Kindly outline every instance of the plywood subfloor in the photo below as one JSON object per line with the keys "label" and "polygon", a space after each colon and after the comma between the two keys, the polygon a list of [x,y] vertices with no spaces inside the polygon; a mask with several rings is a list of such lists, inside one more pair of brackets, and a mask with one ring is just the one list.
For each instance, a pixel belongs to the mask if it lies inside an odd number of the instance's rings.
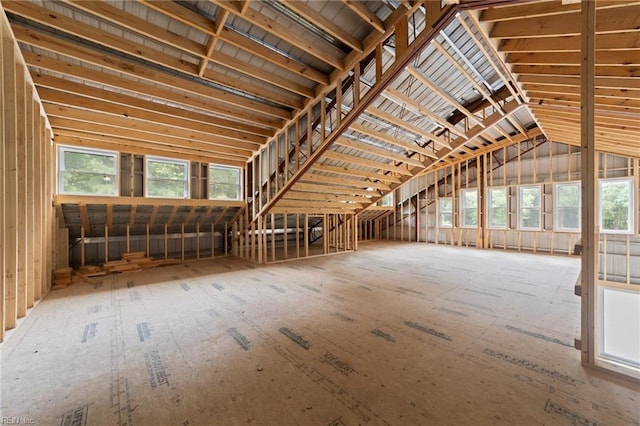
{"label": "plywood subfloor", "polygon": [[362,243],[358,252],[259,267],[237,259],[207,261],[103,277],[92,284],[80,281],[63,290],[51,292],[2,347],[2,415],[31,419],[37,424],[138,425],[357,425],[361,424],[428,425],[638,424],[640,413],[639,387],[582,368],[572,342],[578,328],[579,301],[572,291],[579,269],[579,259],[406,243]]}

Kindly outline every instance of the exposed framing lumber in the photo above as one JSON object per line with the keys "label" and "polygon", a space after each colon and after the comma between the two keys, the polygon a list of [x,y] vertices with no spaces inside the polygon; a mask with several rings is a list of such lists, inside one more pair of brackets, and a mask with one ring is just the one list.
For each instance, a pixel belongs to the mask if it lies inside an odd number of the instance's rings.
{"label": "exposed framing lumber", "polygon": [[321,41],[309,33],[302,31],[295,31],[280,22],[250,8],[243,13],[230,3],[217,0],[209,0],[219,7],[225,9],[267,32],[272,34],[283,40],[284,40],[309,54],[339,70],[343,70],[343,59],[337,49]]}
{"label": "exposed framing lumber", "polygon": [[378,180],[379,181],[393,183],[400,183],[400,178],[385,174],[374,173],[361,170],[358,170],[346,167],[333,166],[318,162],[314,164],[311,168],[313,170],[321,171],[339,174],[347,176],[362,177],[374,181]]}
{"label": "exposed framing lumber", "polygon": [[[226,105],[227,110],[236,109],[244,113],[234,114],[230,118],[246,116],[251,114],[264,115],[280,119],[288,119],[291,114],[287,110],[267,105],[194,82],[183,79],[179,81],[169,75],[107,53],[101,53],[58,38],[43,32],[17,25],[13,25],[13,30],[18,40],[24,43],[31,45],[74,59],[121,73],[131,77],[158,84],[208,98],[214,102],[220,102]],[[135,91],[135,82],[129,86]]]}
{"label": "exposed framing lumber", "polygon": [[[221,41],[231,44],[245,51],[291,72],[321,84],[328,84],[328,77],[319,71],[306,65],[292,61],[287,60],[282,56],[265,46],[227,29],[223,28],[218,36]],[[141,3],[155,10],[181,22],[189,26],[217,38],[216,32],[218,28],[216,23],[201,15],[191,10],[173,2],[150,0],[137,0]]]}
{"label": "exposed framing lumber", "polygon": [[91,204],[104,205],[112,205],[161,206],[194,206],[198,207],[203,206],[207,207],[211,206],[226,207],[244,207],[244,201],[220,200],[196,199],[175,199],[142,197],[110,197],[94,196],[72,195],[64,195],[58,194],[53,199],[54,205],[71,204],[87,205]]}
{"label": "exposed framing lumber", "polygon": [[582,99],[581,126],[581,148],[582,226],[581,289],[581,357],[584,365],[595,366],[597,357],[596,326],[596,306],[598,298],[596,285],[598,269],[599,242],[598,233],[596,229],[596,189],[597,169],[595,145],[595,124],[594,119],[595,97],[594,93],[596,56],[595,51],[595,35],[600,18],[596,21],[595,2],[582,2],[581,7],[582,14],[581,21],[581,32],[582,40],[581,53],[582,57],[581,72]]}

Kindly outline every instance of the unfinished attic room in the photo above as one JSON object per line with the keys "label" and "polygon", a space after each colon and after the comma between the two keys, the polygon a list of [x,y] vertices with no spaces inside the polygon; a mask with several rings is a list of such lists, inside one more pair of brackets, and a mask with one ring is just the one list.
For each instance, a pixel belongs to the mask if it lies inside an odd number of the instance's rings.
{"label": "unfinished attic room", "polygon": [[640,425],[640,1],[194,0],[0,0],[0,374],[0,424],[71,425]]}

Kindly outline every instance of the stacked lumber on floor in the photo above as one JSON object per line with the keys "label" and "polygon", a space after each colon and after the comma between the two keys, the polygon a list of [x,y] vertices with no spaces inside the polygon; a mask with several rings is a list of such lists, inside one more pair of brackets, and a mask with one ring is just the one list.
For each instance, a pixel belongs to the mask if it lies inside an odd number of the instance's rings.
{"label": "stacked lumber on floor", "polygon": [[109,273],[118,273],[142,270],[161,266],[179,264],[180,262],[175,259],[169,259],[155,260],[151,257],[147,257],[144,252],[133,252],[129,253],[124,253],[121,260],[108,262],[101,266],[84,266],[78,269],[76,272],[84,277],[93,277],[105,275]]}
{"label": "stacked lumber on floor", "polygon": [[86,277],[93,277],[106,275],[106,271],[105,271],[99,266],[81,266],[76,272]]}
{"label": "stacked lumber on floor", "polygon": [[53,289],[59,289],[64,288],[71,284],[72,280],[72,275],[73,269],[68,267],[64,268],[61,268],[54,270],[54,278]]}

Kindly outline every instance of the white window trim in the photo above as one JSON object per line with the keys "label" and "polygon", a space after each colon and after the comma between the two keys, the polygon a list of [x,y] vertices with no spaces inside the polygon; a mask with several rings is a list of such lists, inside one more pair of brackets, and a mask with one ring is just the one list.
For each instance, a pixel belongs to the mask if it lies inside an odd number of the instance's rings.
{"label": "white window trim", "polygon": [[468,229],[477,229],[479,226],[479,214],[477,216],[475,225],[468,225],[463,223],[465,216],[465,210],[467,210],[464,205],[465,198],[464,195],[465,193],[476,192],[476,204],[477,202],[476,211],[478,214],[478,210],[479,192],[477,188],[467,188],[460,190],[460,201],[459,199],[460,204],[459,209],[460,207],[460,215],[459,213],[460,221],[460,227]]}
{"label": "white window trim", "polygon": [[[622,177],[620,178],[604,178],[598,179],[598,224],[600,233],[615,234],[633,234],[635,229],[636,203],[634,194],[635,190],[634,179],[633,177]],[[603,217],[602,212],[602,201],[601,203],[602,185],[603,182],[614,182],[617,181],[623,181],[628,183],[629,204],[628,215],[628,230],[605,230],[602,225],[602,221]]]}
{"label": "white window trim", "polygon": [[[486,229],[495,229],[504,230],[508,229],[509,221],[509,186],[496,186],[487,188],[486,195]],[[492,211],[491,206],[491,202],[492,198],[490,194],[491,194],[492,190],[498,190],[501,189],[505,189],[506,193],[505,212],[505,226],[495,226],[491,225]]]}
{"label": "white window trim", "polygon": [[243,189],[244,191],[243,182],[243,168],[235,166],[222,165],[220,164],[209,163],[209,180],[207,183],[207,190],[210,192],[209,190],[211,183],[210,178],[211,180],[211,168],[225,169],[229,169],[238,170],[238,187],[237,198],[229,199],[216,198],[212,198],[210,193],[208,195],[208,199],[213,200],[224,200],[241,201],[243,198]]}
{"label": "white window trim", "polygon": [[[454,218],[454,212],[453,197],[440,197],[437,201],[437,223],[439,228],[453,228]],[[451,210],[443,213],[451,213],[451,225],[442,224],[442,216],[443,212],[441,209],[444,200],[450,200]]]}
{"label": "white window trim", "polygon": [[[580,181],[569,181],[565,182],[558,182],[554,184],[554,196],[553,200],[554,204],[553,208],[554,224],[554,231],[561,232],[581,232],[581,224],[582,202],[581,198],[582,194]],[[559,192],[558,187],[565,185],[578,185],[578,228],[567,228],[561,227],[558,223],[559,217],[558,210],[559,206],[558,197]]]}
{"label": "white window trim", "polygon": [[[64,195],[84,195],[93,196],[118,197],[120,193],[120,153],[117,151],[104,150],[88,148],[81,148],[73,146],[61,145],[57,145],[57,152],[56,177],[56,188],[57,194]],[[114,157],[115,169],[114,174],[115,184],[115,194],[103,194],[81,193],[68,192],[64,191],[64,181],[61,177],[63,172],[65,171],[63,158],[65,152],[72,152],[88,154],[96,154]]]}
{"label": "white window trim", "polygon": [[[518,186],[518,200],[517,204],[518,222],[518,230],[535,231],[542,231],[542,215],[543,211],[542,209],[543,189],[541,184],[534,184],[532,185],[522,185]],[[539,211],[538,220],[538,226],[532,227],[527,227],[523,226],[522,221],[522,190],[526,189],[529,188],[533,188],[538,189],[540,195],[539,198],[539,202],[537,206],[537,210]],[[526,207],[529,209],[533,209],[536,207]]]}
{"label": "white window trim", "polygon": [[[145,156],[144,183],[144,189],[145,197],[150,198],[160,198],[183,199],[190,199],[190,163],[188,160],[184,160],[172,158],[151,156]],[[149,161],[156,162],[170,163],[175,164],[179,164],[184,166],[186,174],[185,179],[186,184],[184,192],[182,197],[173,197],[150,195],[148,193],[148,181],[150,178],[148,172],[149,168],[148,165]],[[151,179],[155,179],[152,176]]]}

